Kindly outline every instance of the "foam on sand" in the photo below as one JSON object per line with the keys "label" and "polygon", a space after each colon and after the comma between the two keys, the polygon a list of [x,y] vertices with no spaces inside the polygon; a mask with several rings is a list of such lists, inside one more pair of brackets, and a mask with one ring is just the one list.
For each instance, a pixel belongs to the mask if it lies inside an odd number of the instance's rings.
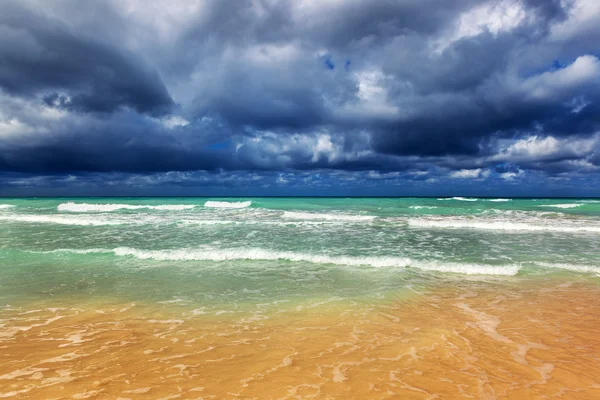
{"label": "foam on sand", "polygon": [[194,249],[144,250],[124,247],[112,249],[97,249],[83,250],[61,249],[46,252],[49,253],[68,252],[76,254],[103,253],[113,253],[117,256],[128,256],[144,260],[169,261],[212,261],[216,262],[241,260],[307,262],[317,264],[328,264],[344,266],[367,266],[379,268],[385,267],[400,268],[413,268],[425,271],[478,275],[512,276],[518,273],[519,267],[515,265],[505,265],[499,266],[468,263],[461,263],[437,261],[412,260],[408,258],[389,256],[373,256],[367,257],[319,255],[284,251],[277,251],[255,248],[218,249],[212,248]]}
{"label": "foam on sand", "polygon": [[283,213],[282,218],[288,219],[307,220],[315,220],[338,221],[353,221],[357,222],[362,221],[372,221],[376,216],[356,215],[337,214],[329,213],[317,213],[295,212],[287,211]]}
{"label": "foam on sand", "polygon": [[68,202],[57,205],[57,211],[76,212],[111,212],[119,210],[130,210],[147,209],[165,211],[178,211],[192,209],[196,206],[194,205],[155,205],[157,206],[148,205],[112,204],[96,204],[80,203]]}
{"label": "foam on sand", "polygon": [[250,207],[252,203],[251,201],[237,202],[212,201],[206,201],[204,205],[205,207],[214,208],[245,208]]}
{"label": "foam on sand", "polygon": [[567,270],[575,272],[586,273],[600,273],[600,267],[598,266],[583,265],[564,263],[553,263],[535,262],[535,264],[546,268]]}

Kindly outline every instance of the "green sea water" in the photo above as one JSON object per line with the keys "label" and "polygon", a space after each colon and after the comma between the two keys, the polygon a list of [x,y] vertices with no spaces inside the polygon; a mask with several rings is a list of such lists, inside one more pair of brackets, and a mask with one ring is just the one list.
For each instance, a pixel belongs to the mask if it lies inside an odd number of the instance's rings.
{"label": "green sea water", "polygon": [[517,282],[527,280],[573,278],[594,281],[600,279],[600,200],[578,199],[388,198],[68,198],[16,199],[0,199],[0,306],[50,299],[71,302],[85,298],[170,304],[188,304],[201,312],[218,312],[265,304],[298,303],[323,300],[380,301],[410,293],[419,287],[450,283],[459,280]]}

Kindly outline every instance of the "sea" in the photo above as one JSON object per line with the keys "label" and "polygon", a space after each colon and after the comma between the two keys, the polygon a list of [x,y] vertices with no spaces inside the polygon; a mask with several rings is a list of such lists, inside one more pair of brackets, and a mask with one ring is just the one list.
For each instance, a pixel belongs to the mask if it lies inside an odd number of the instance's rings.
{"label": "sea", "polygon": [[0,198],[0,349],[0,398],[540,398],[560,393],[563,398],[600,398],[600,199],[486,198],[463,197],[421,198],[211,198],[167,197],[145,198]]}

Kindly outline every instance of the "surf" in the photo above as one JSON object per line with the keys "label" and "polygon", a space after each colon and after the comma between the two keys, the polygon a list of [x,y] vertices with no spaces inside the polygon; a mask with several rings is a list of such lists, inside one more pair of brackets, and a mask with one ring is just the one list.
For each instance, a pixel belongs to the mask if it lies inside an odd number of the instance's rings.
{"label": "surf", "polygon": [[235,209],[243,208],[247,208],[251,206],[252,202],[252,201],[235,202],[215,201],[206,201],[204,205],[204,207],[213,208],[237,208]]}
{"label": "surf", "polygon": [[375,219],[375,216],[361,215],[333,214],[335,213],[313,213],[301,212],[285,211],[281,217],[285,219],[306,220],[342,221],[352,221],[356,222],[365,221],[371,221]]}
{"label": "surf", "polygon": [[600,225],[575,225],[569,226],[564,224],[544,224],[528,222],[517,222],[492,220],[488,221],[445,218],[446,219],[408,219],[407,222],[410,228],[431,229],[471,229],[514,232],[553,232],[574,233],[581,232],[600,233]]}
{"label": "surf", "polygon": [[112,212],[120,210],[139,210],[146,209],[164,211],[174,211],[189,210],[195,208],[195,205],[184,205],[180,204],[176,205],[141,205],[119,204],[100,204],[80,203],[68,202],[57,205],[57,210],[61,212],[79,212],[83,213],[88,212]]}
{"label": "surf", "polygon": [[233,249],[203,248],[198,249],[188,248],[161,250],[147,250],[124,247],[110,249],[92,249],[86,250],[64,249],[53,250],[46,253],[71,253],[75,254],[110,253],[120,257],[131,257],[142,260],[167,261],[209,261],[214,262],[237,261],[276,261],[305,262],[316,264],[359,267],[364,266],[378,268],[412,268],[424,271],[473,275],[513,276],[519,272],[520,267],[516,265],[489,265],[470,263],[447,262],[438,260],[412,260],[406,257],[384,256],[370,256],[364,257],[339,255],[335,256],[286,251],[277,251],[258,248],[237,248]]}

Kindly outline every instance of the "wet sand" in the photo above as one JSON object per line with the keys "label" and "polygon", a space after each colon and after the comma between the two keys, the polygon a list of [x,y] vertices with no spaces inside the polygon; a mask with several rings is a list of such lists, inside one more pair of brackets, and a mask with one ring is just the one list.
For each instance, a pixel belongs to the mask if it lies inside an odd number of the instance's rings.
{"label": "wet sand", "polygon": [[254,310],[237,313],[205,314],[203,310],[177,304],[139,304],[78,301],[71,305],[56,301],[1,308],[0,313],[0,398],[39,399],[115,399],[174,399],[247,398],[298,399],[316,398],[487,399],[503,398],[520,399],[600,399],[600,286],[589,281],[549,281],[514,284],[499,282],[451,282],[425,290],[415,290],[412,296],[384,302],[352,301],[334,298],[300,304],[254,305]]}

